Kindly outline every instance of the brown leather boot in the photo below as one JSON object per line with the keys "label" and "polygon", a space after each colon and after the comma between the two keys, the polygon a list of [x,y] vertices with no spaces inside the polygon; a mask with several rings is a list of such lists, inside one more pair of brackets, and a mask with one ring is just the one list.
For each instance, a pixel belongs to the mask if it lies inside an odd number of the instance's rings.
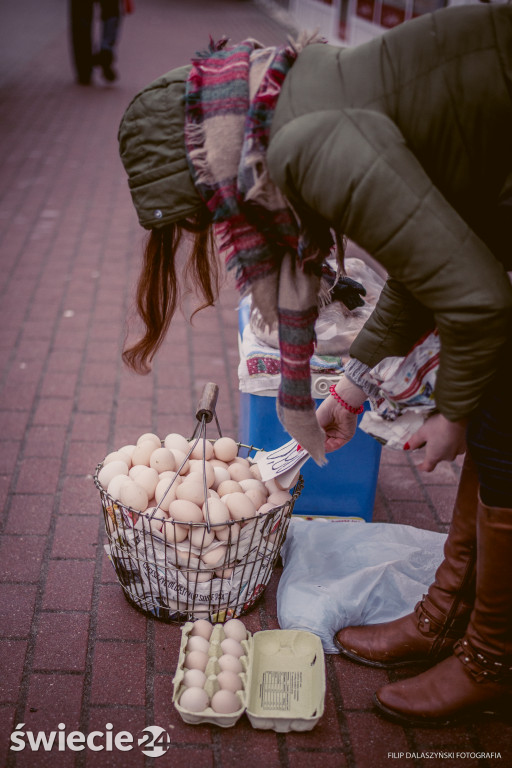
{"label": "brown leather boot", "polygon": [[478,529],[476,593],[475,604],[465,636],[455,644],[453,655],[422,674],[415,677],[385,686],[376,693],[375,702],[380,712],[393,720],[415,726],[432,726],[447,725],[481,712],[495,712],[506,702],[509,709],[512,692],[512,509],[490,508],[479,502],[477,523]]}
{"label": "brown leather boot", "polygon": [[454,643],[463,635],[469,619],[474,599],[474,577],[476,546],[476,517],[478,493],[478,480],[474,463],[467,452],[464,461],[455,502],[450,530],[444,548],[444,559],[436,573],[434,582],[412,613],[396,620],[374,625],[348,627],[339,631],[333,639],[340,653],[353,660],[374,667],[391,668],[415,663],[432,664],[451,653]]}

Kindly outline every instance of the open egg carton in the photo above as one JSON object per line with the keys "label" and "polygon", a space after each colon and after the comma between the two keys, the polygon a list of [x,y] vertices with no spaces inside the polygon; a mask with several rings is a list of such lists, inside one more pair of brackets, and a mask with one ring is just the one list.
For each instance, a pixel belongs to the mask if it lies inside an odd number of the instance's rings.
{"label": "open egg carton", "polygon": [[214,724],[225,728],[234,726],[245,712],[253,728],[271,729],[277,732],[308,731],[316,725],[323,713],[325,693],[325,670],[323,649],[319,637],[309,632],[300,630],[274,630],[260,631],[251,635],[239,619],[232,619],[223,624],[212,625],[208,620],[200,619],[194,622],[187,622],[182,629],[181,643],[177,668],[173,682],[173,703],[183,720],[190,724]]}

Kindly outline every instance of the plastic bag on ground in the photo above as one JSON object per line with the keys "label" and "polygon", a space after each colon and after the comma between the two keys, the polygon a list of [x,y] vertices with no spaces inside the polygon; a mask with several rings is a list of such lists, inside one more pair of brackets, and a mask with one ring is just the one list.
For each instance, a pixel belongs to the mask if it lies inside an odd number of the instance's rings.
{"label": "plastic bag on ground", "polygon": [[436,570],[443,558],[444,534],[400,524],[333,521],[323,519],[309,520],[292,518],[281,554],[284,565],[277,592],[278,621],[281,629],[303,629],[320,636],[325,653],[338,653],[333,641],[334,634],[342,627],[378,623],[401,617],[411,611],[433,581]]}

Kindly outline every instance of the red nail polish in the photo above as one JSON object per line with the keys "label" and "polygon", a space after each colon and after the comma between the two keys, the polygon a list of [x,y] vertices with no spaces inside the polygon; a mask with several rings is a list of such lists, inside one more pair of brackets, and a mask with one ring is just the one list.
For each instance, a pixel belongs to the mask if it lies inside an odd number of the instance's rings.
{"label": "red nail polish", "polygon": [[410,450],[410,446],[408,442],[404,445],[404,450]]}

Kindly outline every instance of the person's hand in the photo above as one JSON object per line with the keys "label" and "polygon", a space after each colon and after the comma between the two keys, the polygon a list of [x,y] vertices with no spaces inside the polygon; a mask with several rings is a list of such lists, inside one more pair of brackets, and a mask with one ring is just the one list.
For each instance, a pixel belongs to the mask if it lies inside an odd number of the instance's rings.
{"label": "person's hand", "polygon": [[451,422],[438,412],[429,418],[422,426],[409,440],[405,448],[413,450],[424,446],[426,451],[424,461],[416,467],[420,470],[432,472],[440,461],[453,461],[457,455],[462,454],[466,451],[466,421]]}
{"label": "person's hand", "polygon": [[[357,425],[357,415],[350,412],[338,403],[330,394],[321,404],[316,413],[318,422],[326,434],[325,452],[331,452],[338,449],[350,441],[354,435]],[[342,377],[336,386],[336,391],[340,397],[353,407],[358,408],[366,399],[365,392],[344,377]]]}

